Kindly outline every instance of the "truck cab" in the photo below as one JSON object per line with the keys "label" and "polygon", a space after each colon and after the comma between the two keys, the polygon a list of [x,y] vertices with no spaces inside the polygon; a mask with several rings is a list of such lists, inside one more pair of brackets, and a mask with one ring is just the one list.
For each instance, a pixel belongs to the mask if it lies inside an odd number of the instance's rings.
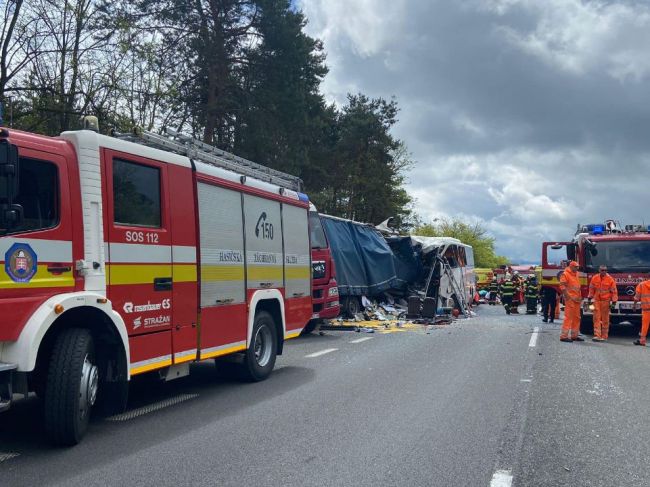
{"label": "truck cab", "polygon": [[[340,312],[339,294],[336,278],[336,270],[332,255],[331,249],[317,210],[314,205],[310,203],[309,221],[312,261],[312,291],[313,311],[312,320],[332,319],[337,317]],[[306,329],[313,328],[312,323]]]}

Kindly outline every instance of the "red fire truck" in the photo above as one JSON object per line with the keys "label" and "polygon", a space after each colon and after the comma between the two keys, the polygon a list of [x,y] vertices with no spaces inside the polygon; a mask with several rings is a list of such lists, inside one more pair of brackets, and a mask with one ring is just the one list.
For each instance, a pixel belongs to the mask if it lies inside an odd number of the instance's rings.
{"label": "red fire truck", "polygon": [[572,240],[565,242],[544,242],[542,249],[542,285],[559,286],[559,277],[570,260],[576,260],[579,264],[579,273],[581,284],[583,301],[581,331],[589,334],[593,328],[593,314],[587,303],[588,287],[591,278],[597,274],[600,265],[607,265],[609,274],[616,280],[619,299],[611,314],[611,324],[627,321],[638,326],[640,322],[640,311],[634,307],[633,297],[636,285],[650,276],[650,229],[643,225],[627,225],[623,227],[617,221],[609,220],[602,224],[579,225]]}
{"label": "red fire truck", "polygon": [[189,374],[189,363],[229,355],[249,381],[260,381],[270,374],[286,340],[297,336],[312,316],[310,240],[308,226],[309,201],[293,177],[237,157],[175,133],[169,137],[136,131],[132,136],[112,137],[100,135],[94,130],[66,132],[56,139],[2,128],[0,140],[0,257],[5,261],[0,280],[0,410],[8,409],[14,393],[36,392],[43,399],[46,431],[56,444],[77,444],[87,430],[90,412],[95,404],[107,412],[124,410],[130,377],[154,371],[165,381]]}

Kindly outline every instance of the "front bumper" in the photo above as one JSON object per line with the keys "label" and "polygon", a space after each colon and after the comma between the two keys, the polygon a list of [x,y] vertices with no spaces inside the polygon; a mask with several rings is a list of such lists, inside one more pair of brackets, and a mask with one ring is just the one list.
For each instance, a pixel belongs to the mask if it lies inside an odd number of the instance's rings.
{"label": "front bumper", "polygon": [[[610,309],[610,315],[615,316],[625,316],[632,317],[636,316],[641,317],[641,310],[639,305],[635,310],[632,301],[618,301],[614,307]],[[582,309],[583,315],[587,315],[589,316],[593,315],[593,311],[589,307],[588,301],[584,300],[582,303]]]}
{"label": "front bumper", "polygon": [[14,372],[17,368],[17,364],[12,364],[0,362],[0,413],[9,409],[11,404],[13,393],[12,385]]}

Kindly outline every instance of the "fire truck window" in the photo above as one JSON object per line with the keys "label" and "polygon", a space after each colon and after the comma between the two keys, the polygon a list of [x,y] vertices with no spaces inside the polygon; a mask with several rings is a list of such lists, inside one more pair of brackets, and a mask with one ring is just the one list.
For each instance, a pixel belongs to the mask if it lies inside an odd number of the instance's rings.
{"label": "fire truck window", "polygon": [[328,243],[319,217],[317,212],[309,212],[309,222],[311,245],[312,249],[324,249],[328,247]]}
{"label": "fire truck window", "polygon": [[48,229],[57,225],[59,220],[59,194],[58,173],[56,166],[52,163],[33,159],[21,158],[19,178],[19,192],[13,203],[22,205],[24,217],[20,226],[11,229],[11,233],[15,233]]}
{"label": "fire truck window", "polygon": [[161,227],[160,172],[157,168],[115,159],[113,164],[114,223],[125,225],[153,227]]}
{"label": "fire truck window", "polygon": [[567,250],[565,246],[561,246],[561,247],[557,249],[553,249],[550,245],[546,247],[547,251],[546,264],[550,266],[559,267],[563,267],[563,262],[567,260]]}

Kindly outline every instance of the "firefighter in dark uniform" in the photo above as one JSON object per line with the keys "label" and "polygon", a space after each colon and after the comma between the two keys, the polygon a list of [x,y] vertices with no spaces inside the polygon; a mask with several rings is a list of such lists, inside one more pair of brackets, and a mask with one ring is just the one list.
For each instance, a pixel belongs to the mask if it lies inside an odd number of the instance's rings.
{"label": "firefighter in dark uniform", "polygon": [[511,313],[515,314],[519,314],[518,307],[521,303],[523,299],[522,279],[516,270],[511,279],[514,287],[514,292],[512,300],[512,304],[510,309]]}
{"label": "firefighter in dark uniform", "polygon": [[537,284],[535,276],[530,275],[526,282],[525,292],[526,306],[526,314],[536,314],[537,310],[537,297],[538,293],[537,288]]}
{"label": "firefighter in dark uniform", "polygon": [[491,305],[496,305],[496,300],[499,289],[498,283],[496,277],[493,277],[490,283],[489,288],[489,297],[488,304]]}
{"label": "firefighter in dark uniform", "polygon": [[515,288],[514,284],[510,275],[506,275],[506,276],[500,287],[500,298],[503,305],[508,315],[511,314],[511,309],[513,302],[513,297],[515,292]]}
{"label": "firefighter in dark uniform", "polygon": [[541,321],[546,322],[554,323],[555,312],[557,301],[557,297],[558,297],[556,288],[551,286],[542,286],[541,293],[543,320]]}

